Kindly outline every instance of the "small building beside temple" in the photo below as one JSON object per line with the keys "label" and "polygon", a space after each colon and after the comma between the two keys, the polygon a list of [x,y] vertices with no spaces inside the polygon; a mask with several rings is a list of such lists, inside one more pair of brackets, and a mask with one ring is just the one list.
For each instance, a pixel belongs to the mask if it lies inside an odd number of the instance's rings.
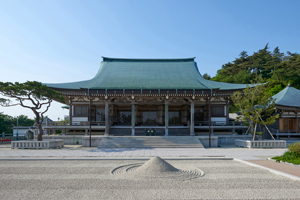
{"label": "small building beside temple", "polygon": [[274,127],[278,129],[280,133],[281,132],[290,133],[296,132],[299,133],[299,129],[300,107],[300,90],[297,89],[289,85],[285,89],[273,96],[275,100],[277,112],[281,115],[278,121],[274,125]]}
{"label": "small building beside temple", "polygon": [[151,129],[155,134],[160,136],[177,135],[193,135],[197,132],[212,130],[235,130],[235,128],[248,128],[229,121],[229,106],[231,103],[230,97],[234,91],[245,89],[247,84],[234,84],[211,81],[204,79],[198,70],[197,64],[195,58],[177,59],[133,59],[113,58],[103,57],[99,70],[95,77],[89,80],[68,83],[46,84],[48,86],[62,93],[66,99],[69,106],[69,124],[62,127],[47,127],[53,129],[63,129],[63,133],[67,133],[71,134],[77,131],[85,131],[87,134],[90,124],[92,134],[98,134],[102,131],[106,136],[111,135],[122,135],[126,136],[145,135],[145,130]]}

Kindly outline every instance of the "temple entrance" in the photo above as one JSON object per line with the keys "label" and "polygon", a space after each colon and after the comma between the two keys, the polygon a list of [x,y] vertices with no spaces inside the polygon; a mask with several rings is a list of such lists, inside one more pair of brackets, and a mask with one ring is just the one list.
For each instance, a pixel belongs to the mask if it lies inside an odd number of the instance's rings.
{"label": "temple entrance", "polygon": [[143,114],[143,125],[157,125],[157,112],[155,111],[143,111],[142,116]]}
{"label": "temple entrance", "polygon": [[130,125],[131,123],[131,111],[125,110],[119,110],[118,113],[118,125]]}
{"label": "temple entrance", "polygon": [[96,121],[98,122],[102,122],[103,121],[104,123],[105,119],[105,110],[103,109],[96,109]]}

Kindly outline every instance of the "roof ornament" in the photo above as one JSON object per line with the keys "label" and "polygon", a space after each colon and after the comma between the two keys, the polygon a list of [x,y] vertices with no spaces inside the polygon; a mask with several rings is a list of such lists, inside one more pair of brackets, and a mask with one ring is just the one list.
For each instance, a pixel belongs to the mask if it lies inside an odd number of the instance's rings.
{"label": "roof ornament", "polygon": [[105,95],[105,99],[108,99],[108,97],[109,96]]}
{"label": "roof ornament", "polygon": [[133,101],[134,97],[135,98],[133,94],[131,97]]}
{"label": "roof ornament", "polygon": [[195,95],[194,96],[193,94],[192,99],[195,99]]}
{"label": "roof ornament", "polygon": [[169,96],[167,94],[166,99],[169,99]]}

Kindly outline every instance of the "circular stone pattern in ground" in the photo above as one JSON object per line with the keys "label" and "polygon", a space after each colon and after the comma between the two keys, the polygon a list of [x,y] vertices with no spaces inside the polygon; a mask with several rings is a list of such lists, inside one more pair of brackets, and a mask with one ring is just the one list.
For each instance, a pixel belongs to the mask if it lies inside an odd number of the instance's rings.
{"label": "circular stone pattern in ground", "polygon": [[155,157],[150,159],[150,160],[143,164],[142,163],[138,164],[132,164],[120,166],[116,168],[111,171],[111,174],[114,175],[125,178],[132,178],[136,179],[147,178],[171,178],[183,180],[186,180],[198,178],[204,176],[204,172],[200,169],[195,167],[185,168],[178,169],[159,157]]}

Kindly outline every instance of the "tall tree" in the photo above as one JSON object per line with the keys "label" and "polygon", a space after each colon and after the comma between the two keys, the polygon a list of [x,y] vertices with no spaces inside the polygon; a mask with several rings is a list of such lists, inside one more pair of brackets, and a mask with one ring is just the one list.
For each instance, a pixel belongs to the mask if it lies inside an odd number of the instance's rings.
{"label": "tall tree", "polygon": [[24,83],[14,82],[16,83],[6,82],[0,82],[0,92],[3,96],[15,99],[16,103],[14,103],[8,99],[1,100],[3,106],[14,106],[19,105],[26,108],[31,109],[35,116],[35,122],[38,128],[39,132],[37,137],[38,141],[42,141],[42,135],[43,133],[42,124],[44,117],[44,115],[48,110],[50,106],[53,99],[64,101],[64,99],[59,92],[56,91],[39,82],[33,81],[28,81]]}
{"label": "tall tree", "polygon": [[[239,91],[234,93],[231,98],[237,108],[238,107],[243,117],[243,120],[249,121],[251,127],[254,132],[253,140],[254,140],[255,134],[256,129],[253,130],[254,125],[258,124],[269,125],[273,124],[279,117],[279,115],[273,115],[276,107],[274,100],[268,90],[267,84],[256,84],[258,83],[262,83],[263,79],[262,80],[262,75],[258,75],[254,82],[252,80],[250,87],[248,84],[246,89],[241,92]],[[264,116],[268,117],[264,119]]]}

